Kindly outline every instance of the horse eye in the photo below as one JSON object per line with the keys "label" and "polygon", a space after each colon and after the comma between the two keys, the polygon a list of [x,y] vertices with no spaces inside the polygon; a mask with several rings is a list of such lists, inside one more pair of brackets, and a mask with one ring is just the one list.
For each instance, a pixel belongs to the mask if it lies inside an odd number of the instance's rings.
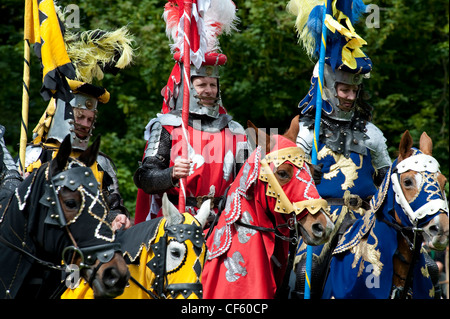
{"label": "horse eye", "polygon": [[172,249],[171,251],[171,255],[176,258],[180,258],[181,254],[180,250],[178,249]]}
{"label": "horse eye", "polygon": [[414,184],[412,179],[406,178],[408,179],[405,179],[403,183],[405,187],[412,187]]}
{"label": "horse eye", "polygon": [[279,170],[278,172],[277,170],[277,174],[280,178],[284,179],[286,179],[290,178],[290,176],[288,172],[284,170]]}
{"label": "horse eye", "polygon": [[78,206],[77,201],[73,200],[68,200],[64,202],[65,206],[71,209],[73,209],[77,207]]}
{"label": "horse eye", "polygon": [[184,261],[186,257],[187,247],[185,243],[181,243],[174,240],[171,240],[168,245],[167,249],[166,264],[166,270],[169,274],[169,272],[177,271],[184,263]]}

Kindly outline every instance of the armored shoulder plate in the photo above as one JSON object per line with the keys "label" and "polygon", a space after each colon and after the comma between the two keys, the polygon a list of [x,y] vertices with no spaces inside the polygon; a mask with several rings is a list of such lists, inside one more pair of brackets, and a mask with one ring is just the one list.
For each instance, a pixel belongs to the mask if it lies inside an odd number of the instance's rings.
{"label": "armored shoulder plate", "polygon": [[116,168],[114,164],[111,159],[101,153],[99,153],[97,159],[97,163],[103,171],[107,173],[110,177],[112,181],[112,184],[108,185],[103,185],[103,188],[106,188],[109,192],[110,193],[119,193],[119,185],[117,177]]}
{"label": "armored shoulder plate", "polygon": [[310,154],[312,150],[314,132],[313,131],[308,124],[300,120],[299,125],[299,132],[297,136],[296,142],[297,146],[298,146],[304,150],[305,154]]}
{"label": "armored shoulder plate", "polygon": [[97,162],[100,167],[101,167],[103,171],[107,172],[110,176],[112,176],[116,175],[116,168],[114,164],[110,158],[101,153],[99,153],[97,158]]}
{"label": "armored shoulder plate", "polygon": [[366,140],[364,142],[367,148],[371,151],[373,164],[377,169],[391,165],[391,160],[389,154],[387,150],[386,139],[383,134],[381,130],[369,121],[366,125],[367,130],[366,134],[369,138]]}
{"label": "armored shoulder plate", "polygon": [[27,167],[38,160],[43,150],[41,146],[37,145],[29,145],[26,147],[25,164],[25,168]]}
{"label": "armored shoulder plate", "polygon": [[150,134],[148,140],[147,147],[145,151],[145,157],[154,156],[155,156],[158,150],[160,139],[162,129],[162,125],[160,121],[157,119],[150,128]]}
{"label": "armored shoulder plate", "polygon": [[174,126],[176,127],[181,125],[182,123],[182,119],[180,115],[176,114],[175,114],[171,112],[171,113],[164,114],[158,117],[155,123],[160,121],[161,125],[167,125]]}
{"label": "armored shoulder plate", "polygon": [[242,125],[237,122],[233,120],[232,120],[228,123],[228,127],[233,134],[245,134],[245,130]]}

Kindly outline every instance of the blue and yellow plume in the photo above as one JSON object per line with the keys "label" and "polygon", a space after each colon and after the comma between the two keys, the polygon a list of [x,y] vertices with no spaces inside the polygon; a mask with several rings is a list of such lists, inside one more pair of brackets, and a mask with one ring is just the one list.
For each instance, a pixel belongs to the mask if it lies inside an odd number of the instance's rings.
{"label": "blue and yellow plume", "polygon": [[334,70],[338,67],[346,66],[349,70],[355,70],[358,64],[356,59],[367,57],[361,50],[363,45],[368,44],[355,31],[353,26],[365,11],[366,7],[362,0],[327,0],[327,4],[322,0],[290,0],[287,6],[288,11],[297,17],[295,25],[299,39],[308,55],[313,59],[317,59],[319,55],[322,27],[323,10],[326,8],[327,12],[326,16],[325,23],[329,31],[327,36],[326,47],[326,57],[329,58],[329,64]]}

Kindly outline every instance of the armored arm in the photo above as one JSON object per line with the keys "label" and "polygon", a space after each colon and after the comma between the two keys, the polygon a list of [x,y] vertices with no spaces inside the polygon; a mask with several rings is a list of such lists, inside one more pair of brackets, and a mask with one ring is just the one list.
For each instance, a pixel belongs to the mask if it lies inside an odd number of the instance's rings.
{"label": "armored arm", "polygon": [[0,197],[1,200],[5,195],[5,197],[9,196],[22,181],[22,178],[16,168],[14,161],[5,145],[3,138],[4,127],[0,125],[0,189],[5,190]]}
{"label": "armored arm", "polygon": [[313,141],[313,137],[314,133],[313,130],[308,127],[308,125],[301,121],[299,123],[299,132],[297,136],[296,143],[305,153],[308,156],[310,156],[312,151]]}
{"label": "armored arm", "polygon": [[376,186],[380,186],[388,170],[392,163],[387,149],[386,140],[381,130],[376,127],[375,125],[370,122],[368,122],[366,126],[367,130],[366,134],[370,138],[365,141],[367,148],[370,150],[372,158],[372,163],[378,173],[374,176],[374,182]]}
{"label": "armored arm", "polygon": [[110,211],[108,218],[111,223],[118,214],[124,214],[129,218],[130,214],[126,207],[124,206],[122,198],[119,191],[119,186],[116,171],[114,164],[111,159],[104,154],[100,153],[97,158],[97,162],[100,169],[104,172],[102,184],[102,191],[107,203]]}
{"label": "armored arm", "polygon": [[145,153],[145,157],[142,163],[135,173],[133,179],[136,186],[149,194],[154,194],[163,192],[171,188],[176,186],[172,179],[172,168],[169,167],[170,161],[170,153],[172,144],[169,132],[163,128],[159,122],[155,122],[152,127],[150,135]]}

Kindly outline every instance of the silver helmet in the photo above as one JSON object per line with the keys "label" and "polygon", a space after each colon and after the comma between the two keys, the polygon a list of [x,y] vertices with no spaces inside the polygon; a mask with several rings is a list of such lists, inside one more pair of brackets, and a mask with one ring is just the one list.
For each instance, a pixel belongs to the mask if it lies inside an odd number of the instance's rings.
{"label": "silver helmet", "polygon": [[[200,115],[205,115],[214,118],[218,118],[220,105],[222,105],[220,90],[219,79],[219,65],[201,65],[198,70],[194,65],[191,65],[191,80],[189,84],[190,95],[189,108],[189,112]],[[213,106],[205,106],[202,104],[194,87],[192,81],[196,77],[208,77],[217,78],[218,84],[218,91],[217,95],[216,100]],[[181,77],[181,81],[176,101],[175,109],[182,110],[183,104],[183,99],[184,77]],[[181,68],[183,68],[183,64],[181,64]]]}
{"label": "silver helmet", "polygon": [[[324,66],[324,84],[323,88],[322,99],[328,101],[332,108],[332,112],[326,116],[340,120],[351,120],[353,115],[354,111],[347,112],[340,109],[339,106],[339,100],[337,94],[336,87],[337,83],[341,83],[351,85],[355,85],[360,86],[365,78],[370,78],[370,73],[361,74],[357,73],[352,73],[344,71],[339,69],[333,70],[331,66],[325,63]],[[318,75],[318,64],[315,65],[314,72],[314,76]],[[359,88],[358,93],[359,95]]]}
{"label": "silver helmet", "polygon": [[[73,95],[73,99],[70,101],[70,105],[61,99],[56,100],[56,109],[47,136],[47,140],[52,139],[62,143],[67,134],[70,134],[73,149],[84,150],[88,147],[89,140],[95,127],[94,126],[96,118],[98,101],[95,97],[86,94],[78,93]],[[82,125],[76,123],[75,118],[75,113],[84,110],[94,111],[94,120],[90,128],[82,129]]]}

